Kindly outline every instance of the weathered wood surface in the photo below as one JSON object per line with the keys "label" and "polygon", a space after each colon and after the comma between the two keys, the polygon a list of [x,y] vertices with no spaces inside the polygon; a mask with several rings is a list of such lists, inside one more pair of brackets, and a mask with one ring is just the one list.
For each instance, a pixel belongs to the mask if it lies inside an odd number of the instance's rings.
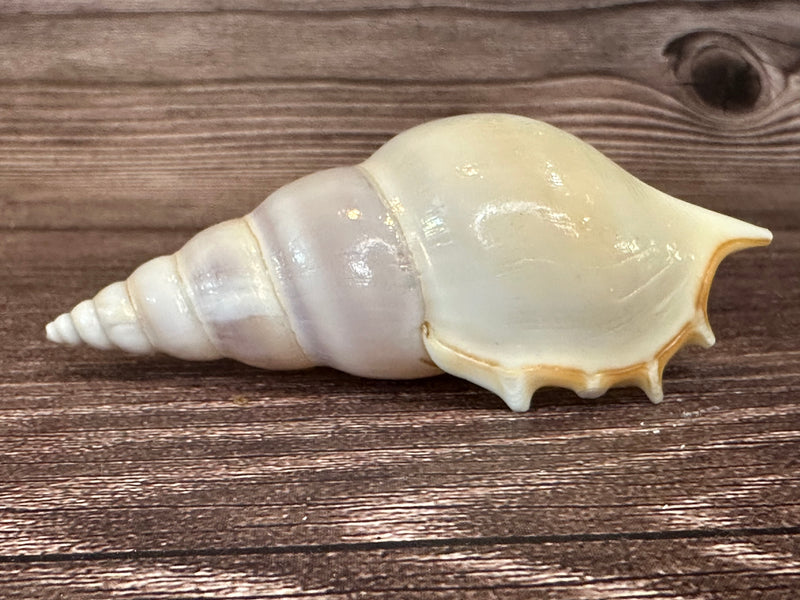
{"label": "weathered wood surface", "polygon": [[[163,3],[35,0],[0,3],[0,428],[0,596],[7,598],[210,597],[477,598],[794,598],[800,585],[800,72],[800,2],[475,2],[290,2],[211,1]],[[324,369],[301,373],[265,373],[229,362],[195,364],[51,347],[43,341],[42,325],[57,314],[155,254],[174,251],[195,228],[246,212],[273,188],[311,170],[360,161],[394,133],[421,121],[461,112],[492,110],[537,116],[579,134],[646,181],[696,203],[768,226],[777,234],[772,246],[734,256],[722,264],[708,306],[719,341],[712,350],[682,350],[666,370],[664,403],[653,407],[638,390],[621,389],[590,402],[563,390],[542,390],[529,414],[513,415],[490,393],[448,376],[413,382],[371,382]],[[739,76],[711,91],[696,77],[717,68]],[[696,48],[711,43],[724,48],[703,63]]]}
{"label": "weathered wood surface", "polygon": [[[463,112],[502,111],[536,116],[580,135],[640,177],[672,194],[719,209],[737,209],[746,217],[758,205],[768,226],[783,222],[794,207],[798,129],[800,11],[796,2],[633,3],[592,10],[557,10],[537,1],[533,10],[514,2],[506,9],[440,7],[386,10],[381,2],[347,10],[283,3],[273,10],[243,10],[116,13],[124,2],[93,10],[84,2],[69,14],[65,3],[25,2],[26,9],[58,8],[62,14],[0,14],[0,175],[3,179],[0,204],[6,223],[18,227],[197,227],[245,212],[277,186],[313,170],[360,161],[392,135],[424,120]],[[759,110],[733,114],[700,104],[684,71],[677,78],[664,52],[671,42],[699,30],[716,40],[718,31],[740,34],[763,77]]]}

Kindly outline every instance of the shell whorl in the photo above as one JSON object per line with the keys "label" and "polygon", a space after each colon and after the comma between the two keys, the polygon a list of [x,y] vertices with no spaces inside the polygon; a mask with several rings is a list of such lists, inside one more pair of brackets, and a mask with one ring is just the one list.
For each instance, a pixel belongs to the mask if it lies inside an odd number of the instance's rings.
{"label": "shell whorl", "polygon": [[361,376],[404,378],[430,375],[439,372],[429,361],[419,334],[424,310],[417,275],[402,236],[388,210],[358,167],[349,167],[315,173],[280,188],[247,216],[221,223],[200,232],[174,254],[153,259],[138,267],[125,282],[116,282],[47,325],[48,340],[74,345],[82,342],[100,349],[118,348],[133,353],[161,352],[188,360],[210,360],[226,356],[265,369],[295,369],[325,364]]}
{"label": "shell whorl", "polygon": [[662,400],[661,373],[666,362],[684,343],[714,343],[704,310],[710,281],[718,262],[732,251],[769,243],[772,236],[767,230],[678,200],[641,182],[592,147],[569,134],[542,122],[510,114],[462,115],[427,123],[394,137],[363,163],[396,213],[412,254],[425,257],[417,263],[426,307],[425,346],[432,360],[443,370],[494,391],[514,410],[526,411],[537,388],[553,385],[570,388],[583,397],[597,397],[613,386],[637,385],[655,402]]}

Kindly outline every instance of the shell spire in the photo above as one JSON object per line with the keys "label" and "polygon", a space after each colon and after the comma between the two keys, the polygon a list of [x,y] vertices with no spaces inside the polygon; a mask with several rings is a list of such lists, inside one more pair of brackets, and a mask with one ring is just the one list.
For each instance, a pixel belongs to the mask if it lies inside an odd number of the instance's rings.
{"label": "shell spire", "polygon": [[144,332],[131,302],[124,282],[116,282],[104,288],[94,299],[82,301],[68,313],[63,313],[46,326],[47,339],[55,343],[75,346],[83,343],[101,350],[119,349],[133,354],[148,354],[156,351]]}
{"label": "shell spire", "polygon": [[426,354],[418,331],[423,317],[423,305],[417,277],[401,235],[382,202],[359,169],[348,167],[314,173],[280,188],[248,215],[209,227],[196,235],[174,254],[155,258],[138,267],[124,282],[113,283],[46,326],[48,340],[69,345],[84,343],[102,350],[116,348],[136,354],[159,352],[187,360],[210,360],[227,357],[264,369],[285,370],[327,365],[361,376],[389,378],[420,377],[439,373]]}
{"label": "shell spire", "polygon": [[244,217],[221,223],[199,233],[174,254],[157,257],[141,265],[125,281],[115,282],[101,290],[94,298],[80,302],[72,311],[61,315],[46,326],[47,337],[52,341],[72,345],[84,343],[102,350],[117,348],[136,355],[160,352],[187,360],[211,360],[227,356],[264,368],[286,369],[307,367],[312,364],[298,344],[263,259],[260,247]]}

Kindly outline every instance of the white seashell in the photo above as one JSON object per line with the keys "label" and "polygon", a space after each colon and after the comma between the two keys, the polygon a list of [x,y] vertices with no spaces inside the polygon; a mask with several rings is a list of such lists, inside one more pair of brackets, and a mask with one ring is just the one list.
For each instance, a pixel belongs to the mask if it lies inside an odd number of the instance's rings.
{"label": "white seashell", "polygon": [[566,386],[584,397],[599,397],[611,386],[637,385],[655,402],[662,400],[661,377],[666,362],[686,342],[710,347],[715,341],[707,319],[706,303],[712,277],[720,261],[731,252],[771,242],[770,231],[678,200],[639,181],[590,146],[552,126],[522,117],[496,113],[451,117],[419,126],[394,137],[361,165],[311,174],[276,191],[247,216],[216,225],[197,234],[177,253],[147,261],[124,282],[114,283],[47,325],[48,340],[69,344],[84,342],[100,349],[117,348],[136,353],[160,351],[192,361],[227,357],[267,369],[297,369],[323,364],[366,377],[405,378],[429,376],[442,370],[471,381],[500,395],[514,411],[528,410],[533,391],[543,386]]}

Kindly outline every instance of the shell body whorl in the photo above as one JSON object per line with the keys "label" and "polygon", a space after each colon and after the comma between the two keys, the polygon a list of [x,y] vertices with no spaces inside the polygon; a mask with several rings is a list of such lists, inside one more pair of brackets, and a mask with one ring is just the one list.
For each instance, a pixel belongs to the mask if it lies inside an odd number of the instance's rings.
{"label": "shell body whorl", "polygon": [[315,173],[279,189],[247,216],[205,229],[174,255],[154,259],[47,326],[50,340],[137,352],[164,351],[183,358],[204,360],[225,356],[271,370],[327,365],[362,376],[392,378],[422,377],[444,370],[498,393],[513,410],[527,410],[534,390],[547,384],[567,387],[586,397],[596,397],[612,386],[638,385],[655,401],[662,400],[661,373],[668,359],[685,343],[714,344],[706,313],[708,290],[717,265],[729,252],[770,242],[769,231],[677,200],[637,180],[587,144],[558,129],[522,116],[481,114],[448,118],[422,125],[394,137],[361,165]]}
{"label": "shell body whorl", "polygon": [[442,369],[495,391],[515,410],[527,410],[533,391],[548,384],[568,387],[587,398],[600,395],[613,385],[638,384],[654,402],[662,400],[661,371],[670,354],[687,341],[711,346],[714,338],[704,312],[710,277],[722,256],[737,249],[769,242],[769,231],[677,200],[639,181],[589,145],[545,123],[509,115],[467,115],[428,123],[394,137],[363,164],[397,215],[413,255],[425,257],[417,262],[426,305],[426,350]]}

